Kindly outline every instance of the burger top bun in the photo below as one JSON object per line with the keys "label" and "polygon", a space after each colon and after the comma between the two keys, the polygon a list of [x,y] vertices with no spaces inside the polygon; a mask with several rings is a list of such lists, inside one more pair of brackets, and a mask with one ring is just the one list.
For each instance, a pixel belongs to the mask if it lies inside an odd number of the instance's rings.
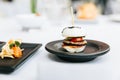
{"label": "burger top bun", "polygon": [[63,29],[62,34],[63,37],[78,37],[85,36],[85,34],[83,30],[79,27],[67,27]]}

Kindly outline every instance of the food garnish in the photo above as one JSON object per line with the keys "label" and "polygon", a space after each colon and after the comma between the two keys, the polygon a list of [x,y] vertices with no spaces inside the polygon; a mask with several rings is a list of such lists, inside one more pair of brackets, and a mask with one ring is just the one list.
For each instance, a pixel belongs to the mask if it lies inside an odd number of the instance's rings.
{"label": "food garnish", "polygon": [[36,16],[41,16],[41,14],[39,13],[35,13]]}
{"label": "food garnish", "polygon": [[2,51],[0,52],[0,56],[3,60],[5,57],[14,58],[20,58],[22,55],[22,51],[24,50],[20,48],[21,42],[21,40],[20,39],[14,40],[12,39],[7,42],[6,43],[2,48]]}

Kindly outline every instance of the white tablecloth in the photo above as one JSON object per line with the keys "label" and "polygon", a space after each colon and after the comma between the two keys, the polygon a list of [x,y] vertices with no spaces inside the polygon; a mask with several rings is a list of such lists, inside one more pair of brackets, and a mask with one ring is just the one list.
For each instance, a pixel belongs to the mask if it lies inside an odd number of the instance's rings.
{"label": "white tablecloth", "polygon": [[58,58],[54,55],[46,51],[44,47],[45,47],[46,43],[56,40],[63,39],[62,35],[61,34],[62,29],[67,26],[62,26],[60,25],[56,26],[52,26],[50,25],[42,27],[40,30],[30,30],[29,32],[25,32],[21,31],[21,27],[14,19],[8,18],[1,18],[0,21],[0,41],[6,41],[12,38],[14,39],[19,38],[21,38],[23,42],[38,43],[42,43],[43,45],[36,53],[35,55],[34,55],[30,58],[19,68],[12,73],[10,74],[4,74],[0,73],[0,80],[120,80],[120,75],[119,77],[120,71],[120,47],[119,48],[120,42],[119,44],[120,38],[119,39],[120,29],[120,23],[118,23],[112,22],[108,20],[108,17],[102,16],[98,19],[98,23],[94,24],[88,24],[76,23],[76,25],[80,26],[86,30],[86,38],[89,39],[97,40],[105,42],[110,45],[110,51],[106,54],[97,58],[94,60],[89,62],[81,63],[72,63],[63,61]]}

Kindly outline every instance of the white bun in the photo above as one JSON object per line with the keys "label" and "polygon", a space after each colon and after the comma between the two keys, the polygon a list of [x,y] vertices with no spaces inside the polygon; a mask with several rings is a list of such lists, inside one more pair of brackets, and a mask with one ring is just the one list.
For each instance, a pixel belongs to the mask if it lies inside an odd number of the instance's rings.
{"label": "white bun", "polygon": [[85,36],[85,34],[83,30],[79,27],[67,27],[63,29],[62,34],[63,37],[78,37]]}
{"label": "white bun", "polygon": [[84,46],[74,48],[71,46],[63,46],[64,49],[71,53],[75,53],[83,51],[85,49],[86,45]]}

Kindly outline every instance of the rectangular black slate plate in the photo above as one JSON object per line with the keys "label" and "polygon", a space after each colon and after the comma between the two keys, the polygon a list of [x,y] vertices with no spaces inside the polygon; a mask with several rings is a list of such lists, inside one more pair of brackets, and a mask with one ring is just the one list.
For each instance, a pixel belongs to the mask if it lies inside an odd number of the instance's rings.
{"label": "rectangular black slate plate", "polygon": [[[24,49],[23,52],[23,54],[21,58],[15,59],[7,58],[1,59],[0,57],[0,73],[11,73],[12,72],[21,66],[31,55],[35,54],[35,50],[36,52],[42,45],[43,44],[33,43],[22,43],[21,46],[22,49]],[[6,42],[0,42],[0,51],[1,53],[1,49],[2,47],[5,43]]]}

